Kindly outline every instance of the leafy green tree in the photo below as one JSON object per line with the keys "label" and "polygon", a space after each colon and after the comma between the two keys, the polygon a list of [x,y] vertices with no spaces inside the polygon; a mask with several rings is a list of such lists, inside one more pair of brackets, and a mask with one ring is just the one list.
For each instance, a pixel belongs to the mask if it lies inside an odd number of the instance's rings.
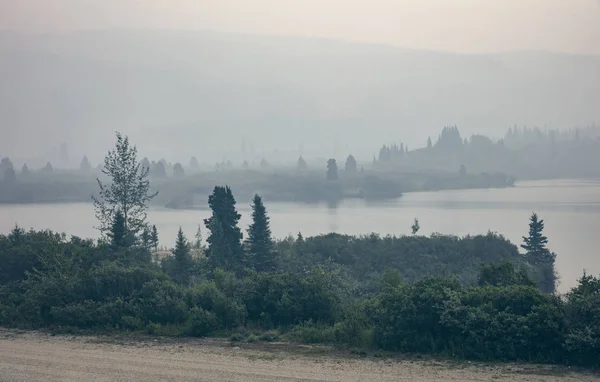
{"label": "leafy green tree", "polygon": [[156,225],[154,225],[153,224],[151,233],[151,237],[150,244],[151,242],[151,247],[154,248],[154,251],[158,251],[159,239],[158,235],[158,231]]}
{"label": "leafy green tree", "polygon": [[155,197],[158,193],[150,193],[150,187],[148,179],[148,169],[141,166],[137,159],[137,148],[130,146],[128,138],[116,132],[117,141],[114,149],[109,151],[105,158],[102,172],[109,177],[111,181],[110,185],[104,184],[101,180],[97,179],[100,190],[98,197],[92,197],[94,204],[96,216],[100,223],[99,229],[104,235],[108,232],[118,210],[122,213],[125,220],[125,229],[135,237],[146,227],[147,203]]}
{"label": "leafy green tree", "polygon": [[241,270],[244,260],[244,254],[241,243],[242,235],[238,223],[241,216],[237,211],[235,207],[236,202],[231,190],[228,186],[216,186],[209,198],[208,204],[212,212],[212,216],[204,221],[205,225],[210,232],[210,234],[207,239],[208,245],[207,256],[214,267],[221,267],[227,270]]}
{"label": "leafy green tree", "polygon": [[336,180],[339,178],[338,173],[338,169],[336,160],[332,158],[328,160],[327,164],[327,168],[326,179],[331,181]]}
{"label": "leafy green tree", "polygon": [[80,164],[80,170],[84,171],[88,172],[87,171],[91,170],[91,164],[87,156],[84,156]]}
{"label": "leafy green tree", "polygon": [[250,257],[248,261],[251,267],[260,272],[266,272],[273,271],[276,267],[276,260],[273,248],[273,240],[272,240],[269,219],[261,197],[258,194],[254,196],[252,207],[252,223],[247,231],[248,235],[246,242]]}
{"label": "leafy green tree", "polygon": [[525,269],[521,267],[518,271],[510,261],[504,260],[497,264],[492,264],[483,266],[479,274],[477,282],[479,286],[484,286],[488,285],[495,286],[508,286],[512,285],[535,286],[535,284],[529,277]]}
{"label": "leafy green tree", "polygon": [[349,174],[355,174],[357,171],[357,163],[353,155],[349,155],[346,160],[345,165],[345,172]]}
{"label": "leafy green tree", "polygon": [[419,220],[416,217],[414,220],[414,224],[411,226],[412,234],[415,235],[419,232],[420,228]]}

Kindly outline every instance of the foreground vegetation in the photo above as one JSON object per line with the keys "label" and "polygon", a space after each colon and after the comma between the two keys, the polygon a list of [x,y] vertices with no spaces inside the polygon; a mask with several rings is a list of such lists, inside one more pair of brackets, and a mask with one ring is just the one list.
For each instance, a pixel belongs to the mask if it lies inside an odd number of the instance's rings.
{"label": "foreground vegetation", "polygon": [[[506,241],[496,235],[459,239],[445,236],[393,238],[326,236],[276,243],[273,250],[277,255],[271,271],[256,271],[260,263],[246,255],[246,266],[238,270],[214,268],[209,256],[187,257],[178,252],[160,265],[152,262],[150,252],[142,248],[116,249],[108,243],[95,244],[90,241],[47,232],[26,232],[16,229],[7,236],[0,236],[0,325],[26,328],[75,328],[97,331],[143,331],[150,334],[195,336],[228,335],[234,340],[271,341],[281,337],[311,343],[333,343],[362,348],[445,355],[479,360],[515,360],[600,366],[600,279],[584,275],[577,286],[564,296],[542,293],[530,276],[537,268],[517,257]],[[428,277],[436,267],[459,277]],[[473,281],[471,270],[479,263],[486,264]]]}
{"label": "foreground vegetation", "polygon": [[[17,227],[8,235],[0,235],[0,325],[21,327],[146,332],[151,334],[196,336],[227,335],[237,341],[272,341],[282,336],[307,343],[326,342],[361,348],[446,355],[479,360],[518,360],[600,366],[600,279],[584,274],[576,287],[563,297],[556,294],[555,254],[548,250],[543,221],[533,213],[529,231],[522,246],[527,254],[521,255],[515,246],[497,234],[460,238],[445,235],[401,237],[327,235],[309,238],[299,237],[273,241],[267,211],[259,194],[252,201],[252,222],[244,236],[238,224],[240,217],[232,190],[226,186],[215,186],[207,202],[213,214],[203,222],[208,231],[206,246],[199,233],[194,243],[190,243],[180,230],[171,256],[160,260],[151,255],[158,245],[158,231],[147,222],[145,211],[152,197],[147,171],[136,159],[137,150],[118,134],[117,146],[106,157],[104,169],[109,183],[98,182],[101,190],[94,202],[103,239],[96,242],[49,232],[26,232]],[[418,233],[417,220],[412,232]]]}

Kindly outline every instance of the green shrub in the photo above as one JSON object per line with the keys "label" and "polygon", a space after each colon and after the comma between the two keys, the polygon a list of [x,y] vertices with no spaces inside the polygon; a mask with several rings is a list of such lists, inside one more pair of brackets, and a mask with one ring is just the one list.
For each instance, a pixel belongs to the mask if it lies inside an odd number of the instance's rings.
{"label": "green shrub", "polygon": [[261,341],[268,342],[274,342],[279,340],[280,336],[278,332],[273,330],[269,330],[271,331],[264,332],[259,338]]}
{"label": "green shrub", "polygon": [[214,333],[217,327],[217,318],[212,312],[208,312],[203,309],[198,307],[193,307],[189,313],[185,325],[185,333],[190,336],[197,337],[204,337]]}
{"label": "green shrub", "polygon": [[292,340],[304,343],[315,344],[322,343],[326,344],[335,342],[335,336],[333,327],[322,324],[317,325],[311,322],[306,322],[296,326],[290,331],[289,336]]}

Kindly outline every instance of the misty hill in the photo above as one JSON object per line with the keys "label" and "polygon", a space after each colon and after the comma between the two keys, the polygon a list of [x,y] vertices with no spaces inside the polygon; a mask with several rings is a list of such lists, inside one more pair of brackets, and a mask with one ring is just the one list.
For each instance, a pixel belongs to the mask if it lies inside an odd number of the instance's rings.
{"label": "misty hill", "polygon": [[51,144],[68,141],[76,158],[85,152],[97,161],[111,141],[115,129],[129,134],[148,155],[161,154],[185,161],[191,155],[222,159],[218,152],[238,152],[243,138],[258,152],[275,148],[292,151],[295,158],[299,151],[313,149],[326,156],[345,156],[349,152],[368,158],[378,150],[381,142],[402,141],[412,146],[423,146],[428,135],[435,136],[444,125],[457,124],[465,135],[476,133],[500,137],[508,126],[515,124],[566,128],[600,120],[600,56],[581,56],[537,52],[473,55],[408,50],[388,46],[317,39],[249,36],[206,32],[150,31],[105,31],[39,35],[0,32],[0,119],[3,138],[0,142],[0,154],[21,157],[43,155]]}

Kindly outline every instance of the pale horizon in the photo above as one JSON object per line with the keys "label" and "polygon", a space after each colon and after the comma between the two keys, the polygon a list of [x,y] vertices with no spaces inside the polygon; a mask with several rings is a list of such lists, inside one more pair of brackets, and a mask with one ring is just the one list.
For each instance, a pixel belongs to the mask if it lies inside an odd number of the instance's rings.
{"label": "pale horizon", "polygon": [[513,0],[485,2],[478,0],[457,0],[450,3],[444,0],[374,0],[370,1],[314,0],[297,1],[289,0],[255,0],[251,2],[236,0],[175,1],[159,0],[148,1],[143,4],[134,0],[107,1],[91,0],[55,0],[51,3],[41,0],[0,0],[0,30],[43,33],[94,30],[131,29],[153,29],[209,31],[257,35],[311,37],[390,45],[412,49],[448,51],[462,53],[487,53],[528,50],[600,55],[600,0],[573,0],[568,2],[556,0]]}

